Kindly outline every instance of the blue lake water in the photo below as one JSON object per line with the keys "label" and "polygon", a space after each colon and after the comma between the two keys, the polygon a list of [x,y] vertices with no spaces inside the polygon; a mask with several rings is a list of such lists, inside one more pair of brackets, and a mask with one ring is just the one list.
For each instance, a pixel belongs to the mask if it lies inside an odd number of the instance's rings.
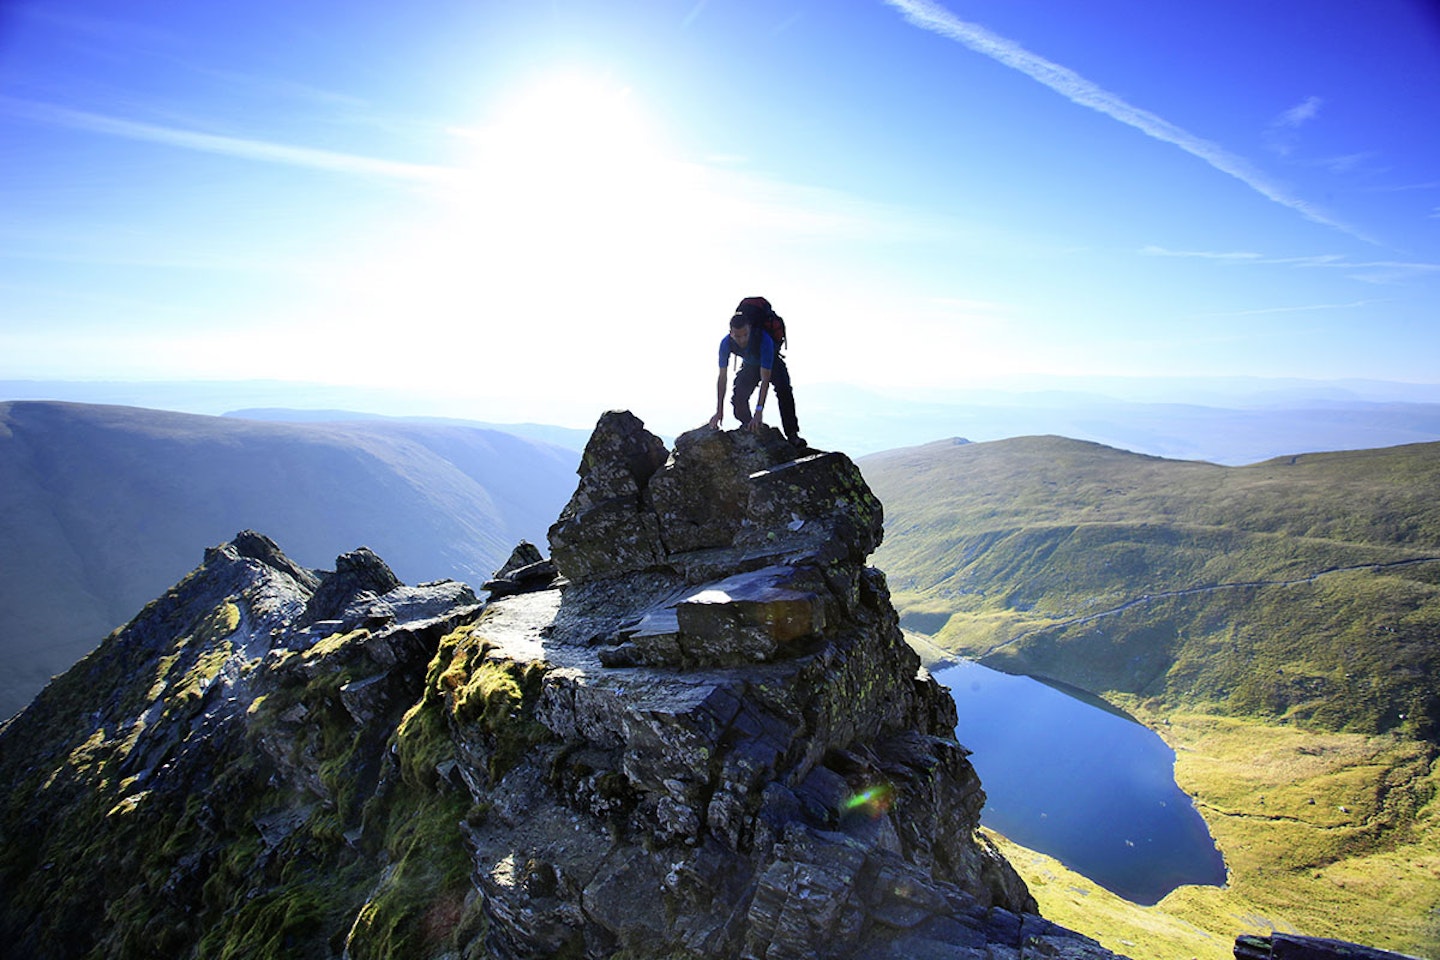
{"label": "blue lake water", "polygon": [[968,661],[934,670],[937,680],[951,689],[958,708],[957,740],[968,748],[988,798],[981,823],[1023,845],[1047,854],[1127,900],[1149,906],[1181,884],[1223,885],[1226,876],[1223,860],[1191,800],[1173,781],[1174,753],[1153,731],[1121,714],[1084,701],[1031,678],[1010,676]]}

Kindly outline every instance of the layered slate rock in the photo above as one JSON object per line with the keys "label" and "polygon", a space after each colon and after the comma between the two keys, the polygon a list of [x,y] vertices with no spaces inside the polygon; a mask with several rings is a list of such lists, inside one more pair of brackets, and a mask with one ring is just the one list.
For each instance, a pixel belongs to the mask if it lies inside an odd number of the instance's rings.
{"label": "layered slate rock", "polygon": [[232,541],[206,550],[203,564],[43,691],[28,708],[0,726],[0,939],[14,955],[35,958],[191,956],[212,954],[336,956],[357,915],[382,889],[393,815],[413,820],[426,803],[393,803],[400,781],[392,758],[397,729],[424,689],[427,668],[443,637],[478,617],[481,607],[469,586],[451,580],[406,587],[365,547],[339,557],[332,573],[295,565],[270,538],[246,530]]}
{"label": "layered slate rock", "polygon": [[843,454],[796,455],[776,431],[686,433],[669,449],[628,412],[602,416],[583,458],[576,492],[550,532],[551,559],[524,544],[494,578],[491,602],[482,606],[463,583],[400,585],[380,558],[362,548],[338,558],[334,572],[301,569],[266,538],[249,532],[205,553],[205,562],[0,729],[0,938],[32,958],[246,956],[410,958],[911,958],[1111,957],[1091,941],[1043,920],[1018,875],[976,831],[984,793],[954,733],[955,705],[903,641],[883,574],[864,563],[882,536],[882,508]]}
{"label": "layered slate rock", "polygon": [[548,588],[553,585],[558,576],[558,570],[552,561],[544,558],[537,547],[527,541],[521,540],[505,563],[495,572],[494,576],[483,584],[483,588],[494,598]]}
{"label": "layered slate rock", "polygon": [[[831,452],[802,458],[775,432],[693,431],[661,463],[659,442],[628,412],[602,416],[581,467],[579,489],[549,536],[561,588],[497,600],[451,657],[516,671],[540,670],[522,713],[547,733],[530,751],[548,763],[522,763],[472,791],[489,815],[466,829],[488,926],[487,948],[497,956],[636,954],[759,958],[941,955],[1018,957],[1026,944],[1056,956],[1111,956],[1097,946],[1034,915],[1035,903],[1014,871],[976,832],[984,792],[954,735],[954,705],[903,641],[882,573],[863,564],[883,536],[883,511],[848,457]],[[492,756],[481,742],[468,749],[475,757]]]}
{"label": "layered slate rock", "polygon": [[341,617],[347,606],[360,599],[378,597],[402,585],[386,563],[367,547],[337,556],[335,572],[325,576],[307,602],[305,610],[300,619],[305,624]]}
{"label": "layered slate rock", "polygon": [[652,567],[663,560],[664,552],[653,514],[643,509],[641,495],[655,471],[667,461],[663,441],[645,431],[640,420],[628,412],[610,412],[603,417],[588,442],[578,470],[582,481],[548,534],[554,562],[566,576],[577,579],[620,574]]}
{"label": "layered slate rock", "polygon": [[1275,932],[1267,936],[1241,935],[1236,939],[1233,953],[1236,960],[1420,960],[1412,956],[1333,939],[1312,937]]}

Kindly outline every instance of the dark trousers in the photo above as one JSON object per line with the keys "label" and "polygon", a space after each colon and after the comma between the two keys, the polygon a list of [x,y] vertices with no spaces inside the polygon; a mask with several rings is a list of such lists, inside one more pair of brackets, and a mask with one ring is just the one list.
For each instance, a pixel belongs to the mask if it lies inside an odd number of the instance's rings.
{"label": "dark trousers", "polygon": [[[793,440],[800,435],[793,392],[786,364],[782,358],[777,356],[771,370],[770,386],[780,408],[781,420],[786,437]],[[736,374],[732,394],[732,410],[742,425],[748,423],[752,417],[750,399],[760,382],[761,370],[759,363],[743,363]]]}

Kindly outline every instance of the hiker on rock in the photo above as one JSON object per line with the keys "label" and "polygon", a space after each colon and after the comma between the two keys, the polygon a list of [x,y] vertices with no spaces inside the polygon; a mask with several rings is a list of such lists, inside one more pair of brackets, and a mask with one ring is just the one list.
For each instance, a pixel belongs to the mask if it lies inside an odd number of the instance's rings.
{"label": "hiker on rock", "polygon": [[[784,323],[764,297],[747,297],[741,301],[730,321],[730,330],[720,343],[716,412],[709,422],[711,428],[720,428],[724,418],[723,409],[730,356],[741,357],[741,366],[736,374],[732,396],[733,412],[741,424],[751,431],[758,431],[763,424],[763,410],[772,384],[780,407],[781,421],[787,441],[798,447],[805,447],[805,442],[799,435],[794,398],[787,367],[779,351],[785,340]],[[752,417],[749,400],[758,384],[759,393]]]}

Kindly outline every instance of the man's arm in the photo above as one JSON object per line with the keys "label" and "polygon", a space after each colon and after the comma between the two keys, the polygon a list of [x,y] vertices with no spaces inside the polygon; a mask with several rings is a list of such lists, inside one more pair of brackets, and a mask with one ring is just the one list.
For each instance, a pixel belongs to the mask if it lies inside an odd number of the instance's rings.
{"label": "man's arm", "polygon": [[767,398],[772,371],[768,368],[761,367],[760,387],[753,416],[747,427],[752,431],[757,431],[763,423],[763,408]]}
{"label": "man's arm", "polygon": [[717,381],[717,398],[715,414],[708,423],[711,428],[719,428],[723,422],[723,408],[727,379],[727,367],[723,365],[719,369]]}
{"label": "man's arm", "polygon": [[753,416],[747,427],[752,431],[757,431],[763,423],[763,408],[767,398],[776,351],[776,346],[770,335],[762,330],[757,330],[760,340],[760,358],[761,366],[760,387]]}

